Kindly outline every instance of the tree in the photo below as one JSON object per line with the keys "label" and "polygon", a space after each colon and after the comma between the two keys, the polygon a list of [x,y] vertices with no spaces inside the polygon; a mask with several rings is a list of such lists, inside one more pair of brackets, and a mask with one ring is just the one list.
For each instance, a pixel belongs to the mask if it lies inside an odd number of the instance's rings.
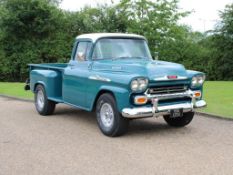
{"label": "tree", "polygon": [[216,54],[214,58],[214,66],[216,73],[216,77],[217,79],[226,80],[233,80],[233,2],[231,5],[227,5],[224,11],[220,13],[221,21],[215,32],[215,34],[213,38],[214,47],[217,51]]}
{"label": "tree", "polygon": [[178,26],[177,21],[183,16],[187,15],[187,12],[182,12],[182,13],[178,11],[178,0],[167,1],[165,0],[158,0],[154,1],[148,0],[122,0],[117,7],[119,13],[123,18],[128,20],[127,32],[131,33],[135,33],[143,35],[148,39],[150,48],[152,52],[157,51],[163,43],[167,40],[172,40],[175,36],[172,30]]}
{"label": "tree", "polygon": [[58,44],[60,40],[58,39],[63,37],[60,29],[62,25],[62,13],[53,2],[57,1],[43,0],[20,0],[22,1],[14,0],[6,0],[1,2],[1,9],[4,9],[4,13],[1,14],[0,23],[1,32],[2,34],[0,39],[1,41],[1,50],[3,50],[4,55],[1,59],[0,67],[1,75],[1,80],[5,79],[17,81],[23,80],[28,72],[27,67],[27,63],[53,62],[57,62],[57,57],[61,57],[65,55],[64,50],[60,47],[65,43]]}
{"label": "tree", "polygon": [[69,59],[72,45],[76,36],[83,33],[106,32],[113,32],[134,33],[146,36],[152,53],[155,51],[160,53],[160,60],[172,61],[184,64],[186,68],[206,72],[208,78],[212,80],[219,79],[232,80],[233,75],[232,71],[233,41],[233,28],[232,24],[233,14],[232,5],[227,6],[225,10],[221,14],[222,21],[219,26],[213,34],[209,35],[198,32],[193,32],[191,28],[178,24],[178,20],[190,12],[180,12],[178,5],[178,0],[122,0],[117,4],[105,5],[107,4],[101,4],[94,8],[87,6],[76,12],[71,12],[62,10],[58,7],[60,0],[0,0],[0,80],[15,81],[24,81],[28,74],[27,63],[33,63],[56,62],[67,62]]}

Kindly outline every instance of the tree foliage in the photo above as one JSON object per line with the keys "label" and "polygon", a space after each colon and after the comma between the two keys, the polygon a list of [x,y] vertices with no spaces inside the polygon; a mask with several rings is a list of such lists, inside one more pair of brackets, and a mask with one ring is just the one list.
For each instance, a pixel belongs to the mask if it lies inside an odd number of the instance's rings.
{"label": "tree foliage", "polygon": [[60,29],[63,19],[62,12],[52,2],[45,0],[11,0],[2,2],[1,7],[6,11],[1,15],[0,28],[2,29],[1,42],[1,47],[3,51],[4,55],[1,59],[1,79],[14,80],[22,80],[25,78],[27,71],[27,63],[53,62],[57,61],[57,57],[65,56],[62,46],[64,42],[59,43],[59,40],[63,37],[64,41],[65,37],[62,36],[62,32]]}
{"label": "tree foliage", "polygon": [[212,46],[215,50],[215,54],[213,58],[214,63],[215,75],[217,79],[226,80],[233,80],[233,4],[229,5],[227,5],[225,9],[220,15],[222,20],[215,32],[215,33],[212,38]]}
{"label": "tree foliage", "polygon": [[152,53],[156,51],[160,53],[160,59],[164,60],[177,62],[183,64],[189,69],[193,69],[206,72],[209,79],[216,79],[233,80],[232,68],[233,44],[233,25],[232,27],[233,14],[232,5],[227,6],[224,12],[221,13],[222,21],[216,31],[212,34],[208,35],[198,32],[193,32],[189,27],[178,24],[178,20],[188,14],[188,12],[180,12],[178,5],[178,0],[158,0],[154,1],[148,0],[122,0],[117,4],[108,5],[103,4],[93,8],[87,6],[76,12],[70,12],[59,9],[60,0],[0,0],[0,80],[9,81],[23,81],[28,75],[27,63],[57,62],[68,62],[70,55],[71,47],[75,37],[80,34],[98,32],[119,32],[140,34],[146,36]]}

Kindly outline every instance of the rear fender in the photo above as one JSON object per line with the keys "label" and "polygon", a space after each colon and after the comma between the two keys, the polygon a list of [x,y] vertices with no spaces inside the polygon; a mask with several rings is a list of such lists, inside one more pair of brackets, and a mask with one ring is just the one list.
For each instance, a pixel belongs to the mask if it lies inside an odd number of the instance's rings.
{"label": "rear fender", "polygon": [[32,70],[30,73],[30,89],[34,92],[35,92],[36,86],[39,84],[43,85],[46,91],[48,98],[52,98],[61,97],[62,95],[62,77],[60,72],[52,70]]}

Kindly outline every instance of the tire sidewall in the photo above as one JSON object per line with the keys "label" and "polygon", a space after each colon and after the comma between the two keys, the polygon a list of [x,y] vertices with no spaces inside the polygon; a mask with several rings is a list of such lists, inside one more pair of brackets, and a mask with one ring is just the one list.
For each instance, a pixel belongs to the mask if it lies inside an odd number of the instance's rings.
{"label": "tire sidewall", "polygon": [[[116,104],[113,97],[112,96],[108,94],[103,94],[105,95],[101,95],[97,102],[96,110],[96,114],[98,125],[101,131],[106,135],[113,135],[116,127],[118,126],[118,118],[120,117],[119,114],[118,110],[117,109]],[[113,113],[113,125],[112,123],[111,127],[106,127],[103,123],[101,119],[100,112],[102,105],[106,103],[108,104],[112,107]]]}
{"label": "tire sidewall", "polygon": [[188,113],[184,113],[182,117],[172,118],[171,119],[170,115],[164,116],[164,120],[171,126],[176,127],[182,127],[187,125],[191,122],[193,118],[195,113],[193,112],[186,112]]}
{"label": "tire sidewall", "polygon": [[[41,114],[43,114],[46,106],[47,104],[47,98],[45,90],[43,86],[41,85],[37,85],[35,92],[35,96],[34,101],[35,99],[35,104],[37,111]],[[38,96],[38,92],[41,90],[43,93],[44,100],[44,104],[43,108],[39,108],[38,105],[37,100]]]}

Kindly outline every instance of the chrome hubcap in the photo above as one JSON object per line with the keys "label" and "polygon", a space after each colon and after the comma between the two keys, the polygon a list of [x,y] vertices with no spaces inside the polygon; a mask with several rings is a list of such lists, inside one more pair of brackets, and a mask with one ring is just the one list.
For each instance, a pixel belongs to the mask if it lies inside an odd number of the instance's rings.
{"label": "chrome hubcap", "polygon": [[102,122],[104,126],[109,128],[110,127],[113,125],[114,117],[113,109],[112,108],[110,104],[106,103],[105,103],[101,106],[100,113],[100,117]]}
{"label": "chrome hubcap", "polygon": [[39,90],[37,93],[37,105],[40,111],[41,110],[42,110],[44,106],[44,95],[42,90]]}

